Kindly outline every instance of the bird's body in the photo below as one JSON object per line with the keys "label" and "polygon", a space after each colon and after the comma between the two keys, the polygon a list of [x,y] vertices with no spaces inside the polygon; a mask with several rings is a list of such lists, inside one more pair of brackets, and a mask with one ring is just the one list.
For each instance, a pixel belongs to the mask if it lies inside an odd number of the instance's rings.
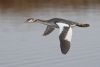
{"label": "bird's body", "polygon": [[50,25],[51,27],[55,26],[53,27],[57,28],[59,27],[55,24],[58,23],[64,23],[69,25],[73,25],[78,24],[78,23],[71,21],[60,18],[51,18],[53,19],[45,20],[45,21],[38,19],[36,20],[39,22],[46,25]]}
{"label": "bird's body", "polygon": [[49,20],[48,21],[48,22],[53,23],[58,23],[59,22],[71,25],[76,24],[76,22],[71,21],[60,18],[54,18]]}
{"label": "bird's body", "polygon": [[61,51],[64,55],[65,54],[69,51],[70,47],[71,40],[72,36],[72,26],[84,27],[88,27],[90,25],[88,24],[83,24],[75,22],[72,21],[59,18],[55,18],[47,20],[42,20],[38,19],[34,20],[33,18],[29,18],[28,20],[27,18],[27,22],[36,22],[41,23],[45,25],[47,25],[47,27],[43,35],[45,36],[51,33],[55,28],[59,28],[60,30],[59,38],[60,42],[60,45]]}

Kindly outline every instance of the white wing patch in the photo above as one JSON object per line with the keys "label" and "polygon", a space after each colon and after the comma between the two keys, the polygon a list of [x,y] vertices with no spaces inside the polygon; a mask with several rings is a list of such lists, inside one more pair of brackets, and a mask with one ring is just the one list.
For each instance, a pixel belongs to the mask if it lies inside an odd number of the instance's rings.
{"label": "white wing patch", "polygon": [[69,24],[61,23],[57,23],[58,27],[59,25],[60,30],[60,34],[61,34],[64,28],[65,27],[69,27],[69,29],[65,38],[65,40],[71,41],[72,35],[72,30],[71,26],[67,25]]}
{"label": "white wing patch", "polygon": [[60,30],[60,35],[62,33],[63,29],[64,26],[69,27],[69,25],[64,23],[55,23],[59,26]]}
{"label": "white wing patch", "polygon": [[65,40],[71,41],[72,37],[72,28],[70,27],[65,38]]}

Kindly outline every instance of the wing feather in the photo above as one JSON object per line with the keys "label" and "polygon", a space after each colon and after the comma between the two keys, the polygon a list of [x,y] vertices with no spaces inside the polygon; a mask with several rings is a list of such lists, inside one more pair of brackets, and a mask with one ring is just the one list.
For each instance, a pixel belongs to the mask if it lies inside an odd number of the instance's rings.
{"label": "wing feather", "polygon": [[52,26],[47,26],[47,27],[43,35],[44,36],[48,35],[56,28],[50,27]]}
{"label": "wing feather", "polygon": [[72,35],[72,30],[70,26],[66,24],[60,23],[58,24],[56,25],[58,25],[60,29],[60,33],[59,37],[60,43],[61,52],[64,54],[65,54],[69,51],[70,47],[70,43]]}

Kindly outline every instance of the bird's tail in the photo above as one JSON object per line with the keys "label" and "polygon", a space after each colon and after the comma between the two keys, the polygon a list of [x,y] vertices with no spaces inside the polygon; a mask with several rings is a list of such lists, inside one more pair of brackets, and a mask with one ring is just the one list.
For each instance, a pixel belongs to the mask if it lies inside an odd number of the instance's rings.
{"label": "bird's tail", "polygon": [[76,26],[81,27],[89,27],[91,25],[87,24],[83,24],[80,23],[76,24]]}

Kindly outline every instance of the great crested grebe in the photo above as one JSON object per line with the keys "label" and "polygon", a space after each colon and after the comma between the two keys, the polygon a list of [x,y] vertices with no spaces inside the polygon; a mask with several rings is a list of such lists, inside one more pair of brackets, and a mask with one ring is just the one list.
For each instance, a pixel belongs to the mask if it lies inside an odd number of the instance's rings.
{"label": "great crested grebe", "polygon": [[70,44],[72,36],[72,28],[73,26],[82,27],[89,27],[90,25],[89,24],[85,24],[79,23],[64,19],[58,18],[53,18],[48,20],[44,20],[38,19],[30,18],[25,21],[26,22],[33,23],[38,22],[36,23],[41,23],[45,25],[47,25],[47,27],[43,35],[45,36],[51,33],[55,28],[59,28],[60,30],[59,38],[60,42],[60,45],[61,51],[64,55],[65,54],[69,51],[70,47]]}

